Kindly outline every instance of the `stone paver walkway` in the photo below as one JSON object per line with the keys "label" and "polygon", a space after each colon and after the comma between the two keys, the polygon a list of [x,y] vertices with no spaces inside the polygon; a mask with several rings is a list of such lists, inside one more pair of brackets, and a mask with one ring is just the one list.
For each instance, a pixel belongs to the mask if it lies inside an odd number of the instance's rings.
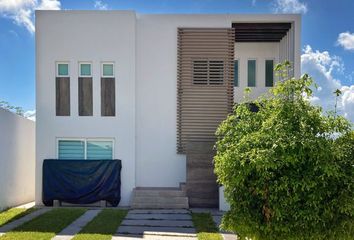
{"label": "stone paver walkway", "polygon": [[126,217],[117,231],[116,235],[111,240],[120,240],[146,239],[163,240],[161,239],[172,240],[192,240],[196,239],[196,232],[193,226],[190,213],[188,210],[178,209],[180,210],[133,210],[129,211]]}
{"label": "stone paver walkway", "polygon": [[26,222],[31,220],[40,215],[44,214],[44,213],[49,211],[51,209],[47,209],[41,208],[43,209],[39,209],[19,219],[13,221],[0,227],[0,236],[4,235],[5,233],[10,231],[21,225]]}
{"label": "stone paver walkway", "polygon": [[51,239],[54,240],[69,240],[73,238],[75,234],[79,233],[82,228],[95,217],[96,217],[98,213],[102,211],[101,209],[96,209],[94,210],[88,210],[81,216],[64,229],[53,238]]}

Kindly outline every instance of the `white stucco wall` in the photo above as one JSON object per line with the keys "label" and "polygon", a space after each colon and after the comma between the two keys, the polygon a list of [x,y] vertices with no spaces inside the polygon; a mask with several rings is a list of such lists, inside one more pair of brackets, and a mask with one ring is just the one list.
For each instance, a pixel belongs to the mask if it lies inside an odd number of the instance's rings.
{"label": "white stucco wall", "polygon": [[32,121],[5,110],[0,108],[0,188],[0,210],[4,208],[10,207],[34,201],[35,191],[35,123]]}
{"label": "white stucco wall", "polygon": [[[244,100],[244,90],[247,86],[248,68],[248,60],[256,60],[256,87],[250,87],[251,91],[248,97],[248,100],[253,100],[259,96],[263,94],[268,92],[270,88],[265,86],[265,60],[274,60],[274,66],[278,63],[279,49],[279,43],[247,43],[241,42],[243,43],[235,43],[235,53],[234,58],[239,60],[239,86],[234,88],[234,102],[240,102]],[[277,78],[274,74],[274,82],[276,82]]]}
{"label": "white stucco wall", "polygon": [[[186,180],[186,162],[185,155],[176,154],[177,70],[177,27],[231,27],[232,22],[299,22],[300,15],[234,15],[230,14],[208,15],[139,14],[129,11],[36,11],[37,120],[36,193],[36,204],[41,204],[42,162],[44,158],[56,158],[56,139],[60,137],[67,138],[115,138],[115,158],[122,159],[122,198],[121,205],[128,205],[131,191],[134,186],[175,187]],[[116,117],[100,117],[100,61],[114,61],[116,70]],[[56,61],[70,61],[71,117],[55,117],[55,65]],[[93,117],[78,117],[78,61],[91,61],[93,65]],[[300,60],[300,37],[295,39],[295,59]],[[295,23],[295,32],[299,32],[299,26]],[[295,63],[296,68],[300,68],[300,61]]]}
{"label": "white stucco wall", "polygon": [[[122,160],[122,184],[121,191],[122,195],[121,206],[128,205],[132,188],[135,186],[135,25],[136,21],[134,12],[128,11],[36,11],[36,77],[37,81],[36,88],[37,125],[36,132],[36,205],[42,204],[41,198],[42,184],[42,163],[45,158],[57,158],[56,143],[56,138],[114,138],[115,158]],[[102,61],[115,61],[116,85],[116,117],[101,117],[100,78],[100,65]],[[57,117],[55,111],[55,61],[70,61],[70,79],[71,117]],[[93,116],[78,116],[78,61],[91,61],[93,77]]]}
{"label": "white stucco wall", "polygon": [[[136,186],[177,187],[180,182],[185,182],[186,176],[186,162],[185,155],[176,154],[177,98],[177,27],[225,27],[230,28],[233,22],[294,22],[299,34],[299,27],[300,15],[241,15],[227,14],[211,15],[205,14],[201,15],[183,14],[179,15],[167,14],[145,14],[137,16],[137,26],[136,101]],[[257,46],[244,44],[248,50],[252,50],[252,55],[256,57],[264,56],[278,58],[278,44],[261,44]],[[297,37],[295,47],[296,53],[300,55],[300,37]],[[236,46],[236,56],[238,51],[242,58],[248,55]],[[254,95],[264,92],[265,88],[254,88]],[[235,98],[241,96],[236,88]],[[296,68],[300,68],[300,62],[295,62]],[[270,47],[270,49],[263,49],[263,47]]]}

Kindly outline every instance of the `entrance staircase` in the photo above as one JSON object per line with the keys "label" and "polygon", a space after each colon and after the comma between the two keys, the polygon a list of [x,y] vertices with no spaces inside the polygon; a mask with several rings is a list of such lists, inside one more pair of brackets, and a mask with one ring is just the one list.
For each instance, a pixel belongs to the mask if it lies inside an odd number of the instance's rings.
{"label": "entrance staircase", "polygon": [[185,188],[184,184],[181,184],[180,188],[171,188],[149,187],[138,187],[133,190],[131,204],[131,208],[140,209],[185,209],[189,208],[188,199],[186,195]]}

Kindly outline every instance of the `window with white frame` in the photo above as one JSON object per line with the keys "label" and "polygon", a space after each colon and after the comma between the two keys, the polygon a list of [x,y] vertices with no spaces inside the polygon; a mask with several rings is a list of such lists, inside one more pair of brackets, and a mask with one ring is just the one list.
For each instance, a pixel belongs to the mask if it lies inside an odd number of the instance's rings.
{"label": "window with white frame", "polygon": [[57,153],[58,159],[67,160],[85,159],[92,160],[104,160],[113,159],[114,151],[114,143],[113,139],[57,139]]}
{"label": "window with white frame", "polygon": [[101,65],[101,76],[104,78],[111,78],[115,77],[114,63],[110,62],[103,62]]}
{"label": "window with white frame", "polygon": [[69,63],[65,62],[57,62],[56,65],[56,77],[69,77]]}
{"label": "window with white frame", "polygon": [[92,75],[92,64],[89,62],[80,62],[79,65],[79,77],[91,77]]}
{"label": "window with white frame", "polygon": [[256,68],[257,70],[256,64],[256,60],[254,59],[249,59],[248,62],[247,69],[248,73],[247,78],[247,86],[250,87],[256,87]]}

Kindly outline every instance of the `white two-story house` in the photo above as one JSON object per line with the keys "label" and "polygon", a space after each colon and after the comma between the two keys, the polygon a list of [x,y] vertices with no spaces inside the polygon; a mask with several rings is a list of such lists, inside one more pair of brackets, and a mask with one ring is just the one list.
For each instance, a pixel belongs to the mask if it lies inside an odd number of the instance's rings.
{"label": "white two-story house", "polygon": [[300,53],[301,15],[181,14],[140,14],[133,11],[40,11],[36,12],[36,107],[37,111],[36,130],[36,205],[42,205],[43,180],[42,169],[44,159],[64,159],[79,159],[92,160],[121,159],[121,197],[120,206],[165,207],[212,206],[217,204],[217,186],[212,171],[212,147],[216,127],[231,112],[234,103],[242,101],[244,88],[251,87],[251,100],[269,90],[277,80],[273,70],[276,63],[288,60],[295,66],[290,74],[296,77],[300,76]]}

